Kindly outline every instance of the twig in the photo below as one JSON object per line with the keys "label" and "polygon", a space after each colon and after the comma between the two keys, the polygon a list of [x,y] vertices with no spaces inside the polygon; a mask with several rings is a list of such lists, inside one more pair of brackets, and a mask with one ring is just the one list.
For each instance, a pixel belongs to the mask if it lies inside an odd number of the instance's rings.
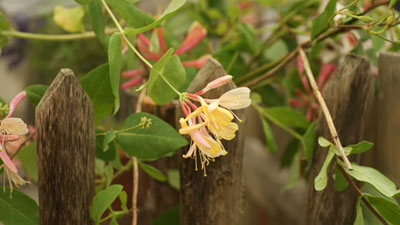
{"label": "twig", "polygon": [[355,183],[342,167],[341,165],[337,164],[338,167],[340,171],[348,182],[360,197],[361,199],[367,207],[375,216],[378,219],[385,225],[389,225],[388,224],[385,220],[372,206],[364,197],[361,191]]}
{"label": "twig", "polygon": [[242,85],[240,86],[245,86],[249,87],[257,84],[263,80],[273,75],[287,63],[293,58],[297,55],[297,53],[301,47],[303,45],[299,45],[298,47],[283,58],[281,63],[280,63],[272,69],[266,73],[261,76],[260,76],[255,79],[245,83]]}
{"label": "twig", "polygon": [[[132,214],[133,212],[132,221],[132,225],[137,225],[137,199],[139,184],[139,177],[138,166],[138,162],[136,157],[132,157],[133,169],[133,185],[132,204]],[[140,93],[137,102],[135,112],[137,113],[142,111],[142,105],[145,95],[147,88],[144,88]]]}
{"label": "twig", "polygon": [[340,154],[347,168],[351,170],[352,168],[350,162],[345,154],[341,143],[339,137],[328,108],[319,90],[313,75],[306,55],[303,49],[301,48],[300,47],[299,52],[303,62],[306,73],[307,76],[311,85],[314,94],[321,107],[323,113],[325,117],[333,141],[337,147]]}

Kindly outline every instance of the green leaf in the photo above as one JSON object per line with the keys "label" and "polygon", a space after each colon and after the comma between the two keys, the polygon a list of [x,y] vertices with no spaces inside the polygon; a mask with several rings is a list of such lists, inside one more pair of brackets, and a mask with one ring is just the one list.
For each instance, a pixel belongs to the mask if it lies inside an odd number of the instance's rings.
{"label": "green leaf", "polygon": [[307,160],[307,165],[311,165],[312,158],[314,151],[315,145],[316,131],[316,127],[317,123],[316,122],[312,122],[314,123],[310,124],[307,130],[303,136],[302,137],[303,142],[304,144],[306,160]]}
{"label": "green leaf", "polygon": [[160,50],[159,40],[158,37],[158,33],[157,31],[153,31],[151,36],[149,49],[151,52],[158,53]]}
{"label": "green leaf", "polygon": [[272,61],[279,59],[283,57],[288,53],[288,49],[286,43],[281,39],[280,39],[276,41],[263,52],[263,55],[267,60]]}
{"label": "green leaf", "polygon": [[172,53],[175,51],[173,49],[169,49],[158,62],[154,64],[152,68],[150,73],[150,77],[148,81],[148,94],[156,104],[163,105],[169,102],[175,98],[178,94],[165,82],[167,82],[171,85],[176,89],[180,87],[185,83],[186,77],[186,73],[178,56]]}
{"label": "green leaf", "polygon": [[370,194],[366,194],[364,193],[363,195],[367,200],[379,213],[384,219],[392,225],[396,225],[400,224],[400,206],[397,204],[385,198],[371,195]]}
{"label": "green leaf", "polygon": [[353,225],[364,225],[364,220],[363,213],[361,205],[361,198],[359,197],[356,204],[356,217]]}
{"label": "green leaf", "polygon": [[82,20],[84,16],[84,9],[80,6],[71,8],[67,8],[60,5],[57,5],[54,9],[54,13],[53,18],[54,22],[63,29],[68,32],[81,32],[85,29],[84,28]]}
{"label": "green leaf", "polygon": [[105,24],[104,17],[102,11],[102,7],[101,0],[94,0],[90,2],[89,7],[90,21],[91,19],[92,28],[95,33],[97,38],[103,43],[105,43],[105,31],[104,33],[105,28]]}
{"label": "green leaf", "polygon": [[0,12],[0,31],[6,30],[10,28],[10,26],[6,19],[5,18],[2,12]]}
{"label": "green leaf", "polygon": [[268,123],[264,118],[265,117],[260,116],[261,121],[265,136],[267,146],[271,153],[276,153],[278,150],[275,140],[275,138],[271,128]]}
{"label": "green leaf", "polygon": [[127,199],[128,201],[127,193],[124,191],[123,191],[119,194],[119,198],[121,203],[121,209],[124,210],[128,210],[127,205]]}
{"label": "green leaf", "polygon": [[95,224],[99,224],[101,217],[105,211],[114,201],[119,195],[123,188],[123,186],[121,185],[111,185],[106,189],[99,192],[96,195],[93,199],[91,208],[90,213],[91,218],[97,223]]}
{"label": "green leaf", "polygon": [[167,179],[161,171],[160,171],[156,168],[150,165],[144,163],[140,161],[138,161],[138,164],[141,168],[144,171],[149,175],[156,180],[160,181],[161,182],[165,182]]}
{"label": "green leaf", "polygon": [[325,160],[319,173],[315,178],[314,183],[314,187],[316,191],[320,191],[324,190],[327,184],[328,179],[327,174],[327,170],[331,162],[335,155],[333,151],[330,150],[327,155]]}
{"label": "green leaf", "polygon": [[385,196],[389,198],[395,195],[397,190],[395,185],[392,181],[377,170],[373,168],[364,166],[361,166],[354,163],[352,163],[353,170],[348,170],[348,169],[344,167],[344,168],[348,174],[357,180],[363,182],[371,184],[373,186],[381,193]]}
{"label": "green leaf", "polygon": [[114,103],[114,96],[111,90],[110,80],[109,73],[109,68],[108,64],[103,64],[88,72],[84,77],[80,79],[80,83],[85,91],[91,99],[93,104],[94,114],[94,118],[95,122],[99,122],[111,113]]}
{"label": "green leaf", "polygon": [[107,0],[107,1],[116,12],[126,21],[129,26],[138,27],[140,27],[148,25],[154,22],[154,21],[153,17],[142,11],[132,4],[125,0]]}
{"label": "green leaf", "polygon": [[[113,142],[108,143],[108,150],[104,151],[104,148],[105,136],[101,135],[96,135],[96,157],[105,161],[113,161],[116,157],[116,150]],[[96,133],[100,133],[105,132],[96,128]]]}
{"label": "green leaf", "polygon": [[362,141],[356,144],[347,146],[347,147],[351,147],[352,151],[351,149],[351,154],[357,154],[362,153],[367,151],[371,148],[372,148],[374,144],[370,142],[366,141]]}
{"label": "green leaf", "polygon": [[329,0],[329,1],[324,10],[318,17],[312,20],[312,26],[311,35],[311,39],[313,39],[318,35],[324,31],[328,26],[329,22],[335,13],[336,5],[337,0]]}
{"label": "green leaf", "polygon": [[390,0],[389,7],[390,8],[394,6],[394,4],[398,1],[396,0]]}
{"label": "green leaf", "polygon": [[36,151],[36,143],[32,141],[29,145],[20,150],[17,156],[19,160],[20,161],[25,173],[35,182],[37,182],[38,178],[37,170]]}
{"label": "green leaf", "polygon": [[108,52],[109,70],[110,78],[111,89],[113,93],[115,98],[114,109],[114,114],[118,111],[120,106],[119,91],[121,69],[122,63],[121,65],[122,60],[121,43],[121,34],[119,33],[114,33],[111,37],[109,41]]}
{"label": "green leaf", "polygon": [[348,185],[348,183],[344,176],[338,168],[339,165],[336,164],[335,169],[335,187],[338,192],[340,192],[346,189]]}
{"label": "green leaf", "polygon": [[41,99],[47,90],[48,88],[48,86],[42,85],[32,85],[25,88],[25,92],[26,92],[29,99],[35,106],[36,107],[39,103]]}
{"label": "green leaf", "polygon": [[[123,124],[123,129],[128,129],[134,127],[138,127],[123,132],[118,133],[117,141],[125,152],[142,160],[149,159],[154,159],[175,151],[188,144],[187,140],[183,137],[171,126],[156,116],[146,113],[137,113],[128,117]],[[147,129],[139,127],[138,126],[142,118],[146,118],[151,120],[151,125]]]}
{"label": "green leaf", "polygon": [[105,136],[103,142],[103,150],[104,152],[108,150],[109,149],[109,145],[116,137],[116,131],[110,130],[112,131],[108,131]]}
{"label": "green leaf", "polygon": [[8,187],[6,187],[6,192],[0,191],[0,222],[5,225],[39,225],[39,208],[35,201],[28,196],[22,192],[15,190],[12,193],[12,198],[9,192],[10,191]]}
{"label": "green leaf", "polygon": [[272,117],[284,125],[292,127],[295,127],[307,129],[309,125],[309,124],[304,115],[301,113],[297,111],[291,109],[287,107],[269,107],[271,108],[266,108],[265,111],[267,113]]}
{"label": "green leaf", "polygon": [[86,5],[92,2],[92,0],[75,0],[78,4],[85,5]]}
{"label": "green leaf", "polygon": [[134,35],[145,32],[158,26],[166,19],[170,17],[179,9],[186,3],[186,0],[172,0],[164,11],[162,15],[155,21],[142,27],[138,28],[140,26],[131,25],[135,27],[137,28],[126,28],[125,29],[125,33],[128,35]]}
{"label": "green leaf", "polygon": [[180,211],[179,206],[176,206],[164,212],[157,216],[155,220],[152,223],[152,225],[180,225]]}
{"label": "green leaf", "polygon": [[168,170],[167,175],[167,179],[170,186],[178,190],[180,189],[180,175],[179,170],[175,169],[171,170]]}
{"label": "green leaf", "polygon": [[318,142],[321,147],[328,147],[334,144],[332,144],[332,143],[325,138],[321,136],[318,138]]}

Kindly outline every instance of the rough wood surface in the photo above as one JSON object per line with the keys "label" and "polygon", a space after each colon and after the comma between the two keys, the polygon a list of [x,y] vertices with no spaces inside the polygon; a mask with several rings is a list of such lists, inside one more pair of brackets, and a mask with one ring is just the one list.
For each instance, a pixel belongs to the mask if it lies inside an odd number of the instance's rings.
{"label": "rough wood surface", "polygon": [[[180,161],[181,189],[180,195],[181,225],[242,225],[243,211],[242,163],[244,138],[243,127],[243,123],[240,123],[235,139],[228,142],[223,141],[224,146],[228,152],[228,155],[216,158],[215,162],[211,162],[207,169],[207,177],[204,177],[202,170],[195,171],[194,159],[184,159],[179,154]],[[226,74],[221,65],[216,60],[210,59],[196,77],[188,89],[188,92],[193,93],[203,88],[208,82]],[[205,98],[217,98],[223,93],[236,87],[231,81],[230,83],[207,93]],[[234,112],[244,120],[242,110]],[[185,153],[187,149],[180,153]]]}
{"label": "rough wood surface", "polygon": [[[370,118],[370,107],[373,100],[374,88],[373,76],[371,75],[369,62],[365,59],[360,57],[350,55],[345,58],[338,71],[333,77],[331,81],[326,88],[323,95],[331,114],[343,146],[357,143],[365,138],[365,125]],[[355,216],[355,205],[357,196],[354,190],[349,187],[343,192],[336,192],[333,177],[335,169],[332,163],[328,170],[328,184],[325,190],[318,192],[314,190],[314,179],[320,170],[327,154],[327,149],[318,146],[315,150],[310,176],[308,191],[307,214],[307,225],[318,225],[325,224],[334,225],[353,224]],[[324,118],[321,118],[317,132],[317,136],[323,136],[330,139],[330,134]],[[353,155],[349,160],[356,161]]]}
{"label": "rough wood surface", "polygon": [[85,225],[92,224],[89,213],[89,209],[94,192],[94,171],[95,149],[95,136],[92,104],[89,98],[81,87],[72,71],[68,69],[62,69],[57,76],[43,97],[36,110],[37,151],[38,169],[38,177],[40,220],[40,225],[54,225],[58,224],[67,225]]}
{"label": "rough wood surface", "polygon": [[376,133],[375,154],[377,162],[377,166],[376,168],[382,172],[395,182],[397,186],[400,186],[400,151],[399,153],[400,140],[399,136],[400,132],[400,82],[400,55],[392,53],[385,53],[380,55],[379,62],[379,69],[378,82],[379,86],[378,91],[377,115],[375,120],[377,129]]}

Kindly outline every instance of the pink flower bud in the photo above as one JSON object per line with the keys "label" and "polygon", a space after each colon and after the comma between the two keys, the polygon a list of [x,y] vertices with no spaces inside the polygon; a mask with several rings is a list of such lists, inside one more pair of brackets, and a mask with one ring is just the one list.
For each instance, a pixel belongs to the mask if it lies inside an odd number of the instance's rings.
{"label": "pink flower bud", "polygon": [[206,35],[208,31],[197,22],[194,22],[189,30],[187,35],[180,47],[177,49],[175,53],[178,55],[180,55],[189,50],[193,48],[198,45],[201,41]]}
{"label": "pink flower bud", "polygon": [[225,76],[218,78],[208,83],[205,88],[201,90],[196,93],[197,95],[201,95],[207,92],[208,91],[226,84],[232,80],[232,76],[230,75],[225,75]]}
{"label": "pink flower bud", "polygon": [[158,27],[157,30],[158,39],[160,47],[163,52],[166,52],[167,50],[166,45],[164,40],[162,27]]}
{"label": "pink flower bud", "polygon": [[21,91],[23,92],[18,93],[11,101],[9,105],[10,105],[10,110],[8,114],[5,118],[11,117],[14,112],[16,108],[20,103],[26,96],[27,95],[25,91]]}
{"label": "pink flower bud", "polygon": [[125,82],[121,85],[121,89],[127,89],[135,86],[141,83],[142,82],[142,78],[140,77],[138,78],[134,78],[126,82]]}
{"label": "pink flower bud", "polygon": [[195,60],[189,61],[183,61],[182,64],[184,67],[194,67],[200,70],[205,64],[208,60],[210,57],[211,59],[211,55],[205,55],[200,58]]}
{"label": "pink flower bud", "polygon": [[140,73],[141,75],[143,71],[139,69],[133,69],[131,70],[122,72],[122,77],[125,78],[129,78],[140,75]]}

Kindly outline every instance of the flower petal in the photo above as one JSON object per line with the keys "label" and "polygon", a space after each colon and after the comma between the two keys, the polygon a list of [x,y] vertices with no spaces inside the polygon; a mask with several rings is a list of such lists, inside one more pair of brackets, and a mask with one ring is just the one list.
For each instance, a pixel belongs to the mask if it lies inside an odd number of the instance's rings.
{"label": "flower petal", "polygon": [[16,118],[10,117],[12,118],[7,118],[1,121],[1,128],[5,130],[8,133],[6,134],[23,135],[29,133],[29,131],[26,124],[24,123],[22,119],[18,118]]}
{"label": "flower petal", "polygon": [[234,110],[237,109],[242,109],[247,107],[251,104],[250,95],[250,89],[246,87],[241,87],[229,91],[223,94],[219,99],[219,104],[224,107],[230,109]]}

